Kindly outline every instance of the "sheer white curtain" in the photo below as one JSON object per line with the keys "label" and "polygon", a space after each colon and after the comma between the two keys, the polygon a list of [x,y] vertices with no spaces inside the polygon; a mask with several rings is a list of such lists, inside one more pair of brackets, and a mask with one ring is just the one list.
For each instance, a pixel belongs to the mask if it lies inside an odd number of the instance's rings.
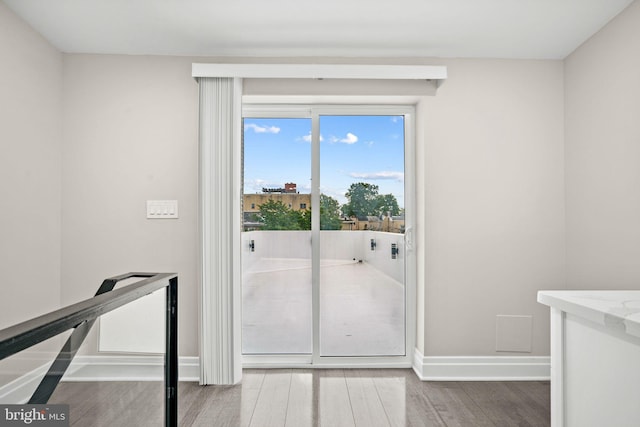
{"label": "sheer white curtain", "polygon": [[198,78],[200,99],[199,103],[200,213],[201,258],[200,331],[200,384],[234,384],[240,381],[242,372],[240,332],[241,324],[241,284],[234,280],[240,278],[240,235],[241,203],[240,196],[241,114],[242,80],[238,78],[208,78]]}

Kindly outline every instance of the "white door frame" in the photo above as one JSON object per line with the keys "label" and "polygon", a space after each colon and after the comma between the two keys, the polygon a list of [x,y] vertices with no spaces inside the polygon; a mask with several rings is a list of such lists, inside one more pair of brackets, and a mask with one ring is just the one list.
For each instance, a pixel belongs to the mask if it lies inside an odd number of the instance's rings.
{"label": "white door frame", "polygon": [[[320,340],[319,274],[320,240],[319,213],[312,214],[312,274],[313,290],[312,294],[313,308],[313,355],[243,355],[243,367],[312,367],[317,368],[334,367],[401,367],[406,368],[412,366],[416,332],[416,254],[414,246],[414,233],[416,220],[415,117],[415,98],[407,99],[407,104],[398,103],[398,97],[373,97],[367,103],[349,104],[290,104],[291,98],[280,98],[271,96],[268,103],[262,99],[260,104],[244,103],[242,117],[261,118],[310,118],[312,122],[312,209],[319,209],[319,193],[318,186],[320,174],[319,152],[320,148],[319,115],[403,115],[405,128],[405,225],[405,356],[365,356],[333,357],[319,356]],[[236,190],[240,195],[242,191],[242,182]],[[238,283],[242,283],[242,277],[238,277]]]}
{"label": "white door frame", "polygon": [[[350,91],[350,85],[333,86],[338,96],[306,95],[307,103],[343,103],[419,105],[423,96],[435,95],[437,88],[447,79],[447,68],[443,66],[405,65],[299,64],[245,64],[193,63],[192,76],[198,80],[202,78],[233,78],[237,95],[242,93],[242,78],[293,79],[334,79],[338,81],[383,80],[409,80],[426,83],[414,85],[407,91],[399,91],[409,96],[382,97],[370,96],[377,91],[368,86],[364,89]],[[200,247],[200,285],[202,301],[200,308],[200,342],[201,374],[200,379],[202,384],[231,384],[241,380],[241,354],[238,343],[232,341],[240,338],[240,334],[231,332],[238,329],[238,307],[241,297],[238,293],[240,286],[238,282],[229,284],[220,280],[214,281],[209,277],[211,260],[210,250],[214,239],[208,229],[211,225],[211,214],[205,206],[212,203],[207,187],[211,182],[214,167],[213,160],[200,154],[200,220],[202,229]],[[203,99],[202,86],[200,92],[200,132],[207,134],[207,138],[199,137],[201,150],[210,150],[211,140],[207,133],[216,129],[211,128],[211,114],[216,114],[210,94]],[[204,297],[216,294],[225,297],[227,316],[210,326],[212,306],[210,301],[204,301]],[[415,342],[415,330],[424,332],[422,326],[417,327],[414,319],[409,319],[407,326],[407,352],[414,351],[410,343]],[[407,284],[411,284],[415,295],[415,276],[419,269],[413,260],[407,271]],[[272,103],[267,95],[242,96],[242,102]],[[423,310],[423,302],[411,301],[412,295],[407,295],[407,309],[415,315],[414,302]],[[222,205],[232,204],[231,210],[239,213],[241,207],[230,196]],[[292,103],[300,103],[302,98],[299,93],[286,90]],[[411,178],[415,179],[415,156],[407,164],[414,168]],[[224,267],[224,274],[228,274],[230,269],[237,269],[235,257],[232,268]],[[231,109],[234,117],[240,118],[236,111],[237,101]],[[423,231],[419,230],[418,243],[423,241]],[[405,234],[411,244],[414,232]],[[230,232],[239,237],[240,227]],[[213,371],[219,371],[226,375],[220,376]],[[227,222],[239,221],[239,216]],[[420,283],[420,291],[424,291],[424,285]],[[349,91],[350,98],[342,95]],[[236,195],[240,194],[239,189],[235,187]],[[424,271],[420,266],[420,278]],[[239,279],[235,273],[231,279]],[[413,117],[411,123],[418,125]],[[407,128],[413,133],[414,127]]]}

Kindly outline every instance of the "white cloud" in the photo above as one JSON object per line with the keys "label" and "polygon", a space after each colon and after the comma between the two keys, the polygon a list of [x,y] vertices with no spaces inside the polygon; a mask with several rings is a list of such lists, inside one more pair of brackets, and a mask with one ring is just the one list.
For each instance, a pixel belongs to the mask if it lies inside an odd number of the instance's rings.
{"label": "white cloud", "polygon": [[339,142],[349,144],[353,144],[357,142],[358,141],[358,137],[352,133],[347,133],[346,137],[342,139],[339,140]]}
{"label": "white cloud", "polygon": [[274,126],[260,126],[254,123],[249,123],[245,125],[245,130],[250,129],[251,129],[256,133],[266,133],[277,134],[282,130],[278,127]]}
{"label": "white cloud", "polygon": [[250,194],[251,193],[259,193],[261,192],[263,187],[268,187],[273,186],[268,181],[258,178],[255,179],[245,180],[245,192]]}
{"label": "white cloud", "polygon": [[[312,140],[312,136],[310,132],[309,134],[302,137],[302,140],[310,143]],[[322,135],[320,135],[320,141],[321,143],[324,139]]]}
{"label": "white cloud", "polygon": [[297,189],[298,193],[305,194],[311,194],[311,186],[307,184],[308,185],[302,184],[304,185],[297,185]]}
{"label": "white cloud", "polygon": [[355,134],[348,132],[344,138],[340,138],[333,136],[329,140],[333,143],[343,143],[351,145],[351,144],[355,144],[359,139]]}
{"label": "white cloud", "polygon": [[354,178],[373,180],[395,180],[399,182],[404,182],[404,172],[382,171],[379,172],[363,173],[353,172],[348,175]]}

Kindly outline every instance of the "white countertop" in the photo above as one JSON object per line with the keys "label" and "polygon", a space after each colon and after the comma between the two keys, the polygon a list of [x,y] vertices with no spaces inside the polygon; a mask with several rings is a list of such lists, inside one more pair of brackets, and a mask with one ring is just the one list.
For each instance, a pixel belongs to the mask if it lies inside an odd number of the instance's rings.
{"label": "white countertop", "polygon": [[640,291],[538,291],[538,302],[615,330],[640,338]]}

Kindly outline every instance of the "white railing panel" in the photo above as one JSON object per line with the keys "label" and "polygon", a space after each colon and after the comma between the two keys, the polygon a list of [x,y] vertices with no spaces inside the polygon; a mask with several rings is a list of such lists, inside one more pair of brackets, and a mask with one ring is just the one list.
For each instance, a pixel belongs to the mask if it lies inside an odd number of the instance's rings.
{"label": "white railing panel", "polygon": [[[323,230],[321,234],[321,249],[320,258],[327,260],[364,261],[400,283],[404,283],[404,271],[405,257],[404,238],[403,234],[371,231],[335,231]],[[242,260],[243,272],[249,272],[258,267],[258,262],[264,259],[280,259],[311,260],[311,231],[277,231],[252,231],[242,233]],[[400,250],[395,260],[391,258],[391,245],[395,243]],[[376,245],[375,249],[371,251],[371,239],[375,239]],[[253,252],[250,245],[253,240]]]}

